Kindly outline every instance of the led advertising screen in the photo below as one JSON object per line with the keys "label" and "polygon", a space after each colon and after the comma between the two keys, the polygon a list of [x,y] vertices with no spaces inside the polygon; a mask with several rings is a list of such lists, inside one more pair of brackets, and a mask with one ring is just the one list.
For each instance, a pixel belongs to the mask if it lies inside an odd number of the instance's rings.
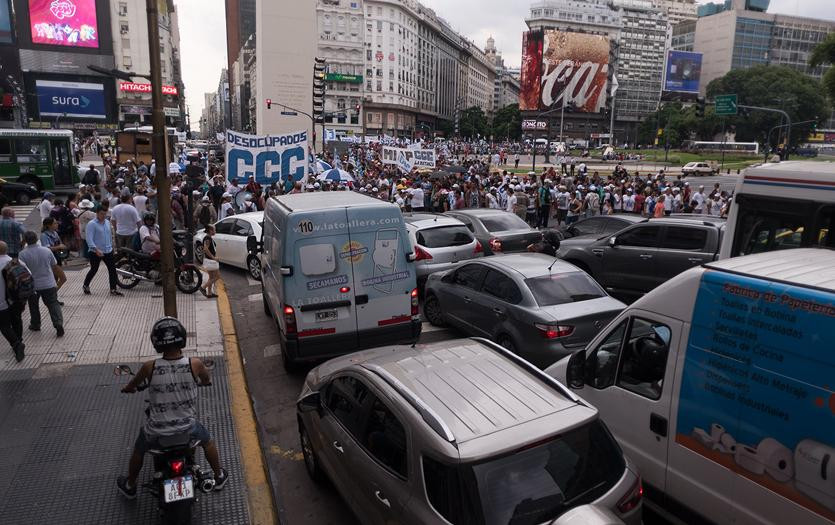
{"label": "led advertising screen", "polygon": [[605,107],[607,89],[610,47],[609,40],[605,36],[552,30],[547,30],[541,33],[526,32],[523,42],[522,76],[520,98],[520,110],[546,110],[560,107],[564,104],[580,112],[598,112]]}
{"label": "led advertising screen", "polygon": [[99,48],[99,39],[95,0],[29,0],[29,10],[32,40],[33,44],[41,44],[70,47],[91,48]]}
{"label": "led advertising screen", "polygon": [[40,117],[54,117],[63,116],[72,118],[107,119],[105,96],[105,85],[98,83],[72,82],[44,80],[36,80],[36,90]]}
{"label": "led advertising screen", "polygon": [[8,44],[13,42],[12,34],[11,13],[10,4],[9,0],[0,0],[0,43]]}
{"label": "led advertising screen", "polygon": [[689,52],[675,51],[668,51],[664,87],[664,91],[675,92],[685,92],[698,93],[699,89],[702,61],[702,54]]}

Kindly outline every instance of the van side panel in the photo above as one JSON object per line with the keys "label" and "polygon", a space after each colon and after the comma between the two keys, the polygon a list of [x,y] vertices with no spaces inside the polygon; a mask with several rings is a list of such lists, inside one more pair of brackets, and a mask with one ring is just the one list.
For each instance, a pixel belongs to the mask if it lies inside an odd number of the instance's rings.
{"label": "van side panel", "polygon": [[[684,358],[675,426],[675,443],[670,455],[672,485],[688,476],[696,486],[713,485],[737,504],[733,512],[711,513],[709,499],[694,507],[719,523],[825,523],[835,521],[835,336],[835,294],[717,271],[703,272]],[[687,500],[680,494],[670,493],[678,499]]]}

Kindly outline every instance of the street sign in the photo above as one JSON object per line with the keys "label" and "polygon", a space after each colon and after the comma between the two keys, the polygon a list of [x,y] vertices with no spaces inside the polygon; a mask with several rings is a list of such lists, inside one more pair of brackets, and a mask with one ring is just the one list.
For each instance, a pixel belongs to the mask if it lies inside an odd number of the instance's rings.
{"label": "street sign", "polygon": [[715,114],[718,116],[732,116],[738,114],[737,94],[733,94],[731,95],[717,95],[715,98]]}
{"label": "street sign", "polygon": [[283,116],[297,116],[298,114],[297,112],[289,111],[282,111],[281,114]]}

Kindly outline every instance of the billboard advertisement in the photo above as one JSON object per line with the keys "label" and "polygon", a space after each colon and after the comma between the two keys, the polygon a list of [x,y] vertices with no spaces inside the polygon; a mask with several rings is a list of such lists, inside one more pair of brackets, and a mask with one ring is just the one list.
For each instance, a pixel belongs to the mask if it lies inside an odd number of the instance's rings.
{"label": "billboard advertisement", "polygon": [[702,61],[702,54],[689,52],[677,51],[668,51],[665,73],[664,91],[675,92],[683,92],[698,93],[699,89]]}
{"label": "billboard advertisement", "polygon": [[11,18],[10,0],[0,0],[0,43],[5,44],[13,43],[13,38]]}
{"label": "billboard advertisement", "polygon": [[29,0],[29,19],[31,31],[32,43],[59,46],[85,48],[99,48],[99,39],[96,8],[96,0]]}
{"label": "billboard advertisement", "polygon": [[606,101],[610,47],[608,38],[604,36],[553,30],[541,32],[529,32],[524,35],[520,100],[520,110],[546,110],[563,105],[572,106],[576,112],[598,112],[605,107]]}
{"label": "billboard advertisement", "polygon": [[56,117],[63,116],[71,118],[102,119],[107,119],[105,92],[105,84],[97,83],[56,81],[49,80],[36,80],[35,85],[40,117]]}

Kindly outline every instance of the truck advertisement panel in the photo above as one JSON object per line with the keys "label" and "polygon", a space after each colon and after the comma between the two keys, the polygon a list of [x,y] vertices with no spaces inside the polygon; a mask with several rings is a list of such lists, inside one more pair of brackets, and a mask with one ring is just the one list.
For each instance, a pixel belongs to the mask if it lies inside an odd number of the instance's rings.
{"label": "truck advertisement panel", "polygon": [[41,44],[70,47],[89,48],[99,48],[98,26],[95,0],[29,0],[29,12],[32,40],[33,44]]}
{"label": "truck advertisement panel", "polygon": [[835,346],[835,296],[829,292],[718,272],[705,272],[695,306],[683,372],[676,432],[677,443],[830,520],[835,521],[835,358],[832,351]]}
{"label": "truck advertisement panel", "polygon": [[673,92],[680,92],[699,93],[699,88],[702,64],[702,54],[689,52],[675,51],[668,51],[665,73],[664,91]]}
{"label": "truck advertisement panel", "polygon": [[523,57],[520,99],[520,110],[547,110],[565,104],[580,112],[598,112],[605,107],[609,66],[610,44],[608,38],[604,36],[553,30],[547,30],[541,33],[528,32],[523,40]]}

